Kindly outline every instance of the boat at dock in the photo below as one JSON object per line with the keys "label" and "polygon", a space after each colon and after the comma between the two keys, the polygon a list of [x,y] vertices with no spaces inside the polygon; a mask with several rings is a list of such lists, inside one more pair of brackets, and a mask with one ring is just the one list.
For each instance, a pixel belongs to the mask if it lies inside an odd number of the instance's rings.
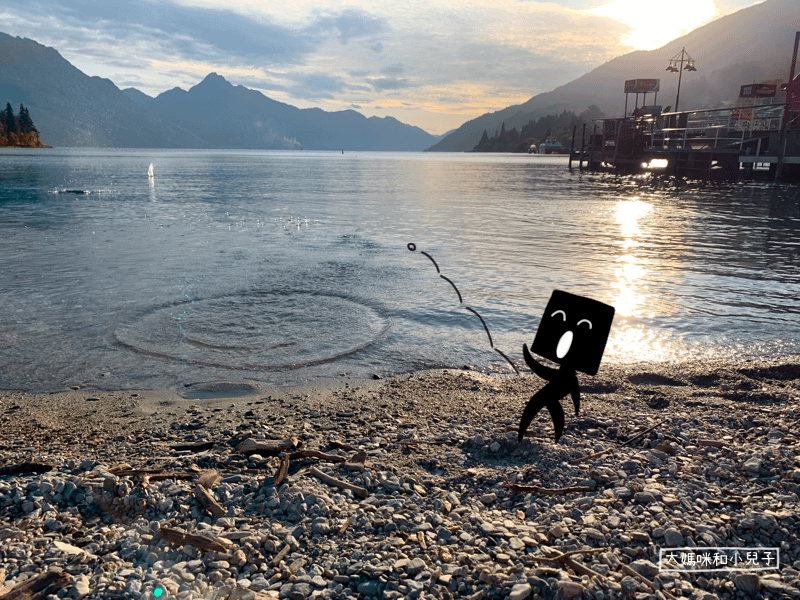
{"label": "boat at dock", "polygon": [[539,149],[539,154],[565,154],[568,152],[567,148],[560,143],[553,137],[549,137],[544,142],[540,144]]}

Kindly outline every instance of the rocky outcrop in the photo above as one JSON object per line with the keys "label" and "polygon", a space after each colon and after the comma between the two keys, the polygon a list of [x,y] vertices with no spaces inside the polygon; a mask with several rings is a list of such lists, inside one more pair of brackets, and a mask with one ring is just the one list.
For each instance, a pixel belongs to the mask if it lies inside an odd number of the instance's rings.
{"label": "rocky outcrop", "polygon": [[36,148],[48,148],[52,147],[44,143],[39,139],[38,132],[21,133],[0,133],[0,147],[13,147]]}

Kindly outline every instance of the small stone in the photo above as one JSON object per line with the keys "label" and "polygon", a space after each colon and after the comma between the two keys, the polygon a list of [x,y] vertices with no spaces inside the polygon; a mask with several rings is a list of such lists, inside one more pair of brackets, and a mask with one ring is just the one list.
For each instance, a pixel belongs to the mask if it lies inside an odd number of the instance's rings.
{"label": "small stone", "polygon": [[684,543],[684,537],[677,529],[673,528],[667,528],[664,533],[665,542],[668,547],[675,548],[683,547]]}
{"label": "small stone", "polygon": [[495,453],[499,451],[501,447],[499,443],[497,442],[493,442],[489,447],[490,451]]}
{"label": "small stone", "polygon": [[756,575],[752,573],[740,573],[734,577],[734,583],[737,589],[747,594],[753,595],[757,594],[760,590],[761,585],[760,578]]}
{"label": "small stone", "polygon": [[554,525],[547,533],[547,538],[559,538],[565,535],[565,529],[560,525]]}
{"label": "small stone", "polygon": [[290,595],[290,600],[301,600],[311,595],[312,591],[311,586],[307,583],[295,583],[292,588]]}
{"label": "small stone", "polygon": [[516,552],[521,550],[525,548],[526,544],[520,538],[516,537],[509,538],[509,547]]}
{"label": "small stone", "polygon": [[498,496],[494,493],[489,493],[482,495],[480,498],[481,502],[488,505],[496,501],[497,497]]}
{"label": "small stone", "polygon": [[510,600],[523,600],[527,598],[531,595],[532,591],[531,585],[527,583],[520,583],[513,586],[510,592],[507,597]]}
{"label": "small stone", "polygon": [[409,576],[413,577],[417,575],[426,569],[426,563],[420,558],[413,558],[406,566],[406,572]]}
{"label": "small stone", "polygon": [[576,597],[580,597],[585,589],[584,586],[576,582],[569,580],[563,580],[558,583],[564,600],[571,600]]}
{"label": "small stone", "polygon": [[493,525],[492,524],[487,522],[484,522],[480,524],[480,528],[481,532],[485,535],[492,535],[495,533],[495,529]]}
{"label": "small stone", "polygon": [[656,501],[655,497],[651,493],[647,492],[637,492],[634,496],[634,501],[644,504],[650,504]]}
{"label": "small stone", "polygon": [[630,568],[650,580],[653,580],[659,572],[658,566],[647,560],[640,559],[635,561],[630,564]]}
{"label": "small stone", "polygon": [[377,595],[380,591],[380,581],[369,580],[361,583],[357,586],[357,590],[359,594],[366,596],[373,596]]}
{"label": "small stone", "polygon": [[398,571],[402,570],[406,568],[410,561],[408,558],[401,558],[396,561],[393,566],[394,570]]}
{"label": "small stone", "polygon": [[623,592],[627,595],[632,596],[635,594],[637,587],[637,582],[632,576],[626,576],[619,582]]}
{"label": "small stone", "polygon": [[743,469],[748,472],[755,473],[759,473],[761,469],[762,463],[761,459],[754,456],[747,460],[743,465]]}
{"label": "small stone", "polygon": [[770,593],[779,598],[800,598],[800,589],[781,582],[765,578],[761,580],[761,587],[763,591]]}
{"label": "small stone", "polygon": [[737,589],[747,594],[755,595],[761,590],[761,581],[756,573],[740,573],[733,578],[733,582]]}
{"label": "small stone", "polygon": [[588,537],[595,540],[605,542],[607,537],[600,531],[594,528],[587,528],[585,531]]}

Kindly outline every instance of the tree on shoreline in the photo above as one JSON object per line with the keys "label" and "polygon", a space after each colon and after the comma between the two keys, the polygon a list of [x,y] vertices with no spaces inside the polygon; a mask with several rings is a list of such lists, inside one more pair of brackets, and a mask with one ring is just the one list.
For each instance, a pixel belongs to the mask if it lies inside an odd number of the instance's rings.
{"label": "tree on shoreline", "polygon": [[20,104],[19,114],[15,115],[11,103],[7,101],[6,108],[0,111],[0,146],[27,146],[40,147],[42,144],[38,137],[38,131],[31,118],[28,110],[24,105]]}
{"label": "tree on shoreline", "polygon": [[556,137],[559,142],[568,147],[571,141],[573,126],[580,126],[593,120],[603,118],[603,114],[598,107],[593,105],[579,115],[572,112],[564,111],[559,115],[548,115],[540,118],[536,121],[531,120],[518,131],[516,127],[507,130],[503,121],[500,129],[493,137],[489,137],[486,129],[477,145],[473,148],[473,152],[527,152],[530,145],[536,145],[548,137]]}

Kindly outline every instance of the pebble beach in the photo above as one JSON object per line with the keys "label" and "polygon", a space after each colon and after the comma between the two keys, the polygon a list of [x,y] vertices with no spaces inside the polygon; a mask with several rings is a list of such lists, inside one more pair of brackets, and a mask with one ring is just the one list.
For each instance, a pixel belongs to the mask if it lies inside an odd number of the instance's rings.
{"label": "pebble beach", "polygon": [[[800,598],[800,361],[603,366],[596,377],[580,377],[583,404],[577,417],[568,397],[561,401],[567,417],[563,436],[556,444],[548,412],[539,412],[522,442],[517,442],[517,425],[525,403],[544,384],[537,376],[492,376],[468,368],[420,372],[386,379],[341,381],[324,387],[269,389],[253,384],[246,394],[231,398],[225,383],[183,390],[100,391],[91,384],[48,396],[0,391],[0,598],[165,598],[231,600],[278,598],[493,599],[690,599]],[[679,548],[777,550],[767,568],[665,569],[663,552]]]}

